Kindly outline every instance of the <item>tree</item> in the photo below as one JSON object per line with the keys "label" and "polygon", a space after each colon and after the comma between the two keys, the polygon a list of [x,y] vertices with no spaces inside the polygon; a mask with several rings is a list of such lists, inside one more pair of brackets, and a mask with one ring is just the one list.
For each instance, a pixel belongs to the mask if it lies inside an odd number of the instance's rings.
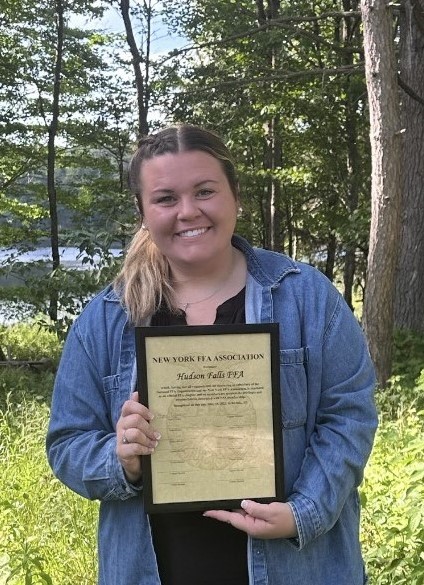
{"label": "tree", "polygon": [[395,323],[397,328],[424,332],[424,183],[423,179],[424,169],[424,2],[420,0],[405,0],[402,4],[399,32],[400,36],[400,83],[404,91],[401,96],[402,129],[404,130],[403,183],[402,226],[396,284]]}
{"label": "tree", "polygon": [[[139,17],[143,27],[143,31],[145,35],[144,44],[144,51],[139,49],[134,33],[131,16],[129,0],[120,0],[119,4],[121,13],[125,28],[126,38],[132,59],[132,66],[134,74],[135,87],[137,92],[138,130],[139,136],[147,135],[149,131],[148,116],[149,112],[150,92],[149,82],[150,68],[151,24],[153,12],[150,0],[146,2],[140,7],[133,7],[132,11]],[[144,65],[144,72],[142,68]]]}
{"label": "tree", "polygon": [[370,118],[370,132],[372,155],[372,211],[366,291],[364,307],[364,327],[369,343],[371,355],[374,361],[380,386],[385,386],[391,372],[394,294],[400,226],[401,196],[401,126],[393,36],[392,12],[385,1],[361,0],[361,5],[364,33],[364,43]]}
{"label": "tree", "polygon": [[[104,67],[96,52],[104,37],[89,30],[83,31],[70,26],[70,18],[75,14],[91,16],[99,11],[86,1],[69,3],[64,0],[57,0],[51,7],[29,0],[21,5],[22,10],[18,15],[12,10],[5,14],[1,30],[11,48],[7,53],[10,63],[4,66],[6,71],[14,71],[15,75],[4,76],[7,84],[3,89],[5,94],[15,95],[21,107],[18,114],[8,101],[1,103],[9,115],[1,118],[1,144],[5,157],[1,170],[3,187],[1,195],[7,211],[7,225],[14,225],[13,233],[9,229],[9,237],[3,232],[5,245],[12,243],[19,246],[34,244],[49,235],[53,260],[49,274],[44,270],[35,276],[28,276],[35,266],[18,266],[19,275],[30,289],[32,304],[40,310],[45,306],[46,296],[50,297],[48,313],[53,322],[58,319],[59,303],[68,310],[71,297],[71,279],[82,281],[82,274],[69,275],[60,270],[59,244],[66,245],[65,227],[71,211],[77,209],[75,185],[67,185],[64,178],[72,174],[69,168],[65,170],[76,153],[80,152],[79,167],[84,167],[82,155],[84,140],[74,129],[97,121],[90,108],[90,102],[98,93],[98,72]],[[76,298],[83,297],[92,286],[83,289],[76,284]],[[15,153],[16,169],[10,172],[10,152]],[[26,288],[21,288],[22,298],[27,296]],[[67,198],[72,204],[66,209]],[[46,209],[50,220],[46,222]]]}
{"label": "tree", "polygon": [[289,2],[280,0],[234,3],[219,1],[198,0],[183,8],[168,0],[168,10],[173,13],[174,27],[180,27],[191,43],[168,60],[168,87],[172,92],[166,105],[170,118],[193,121],[214,128],[225,136],[240,162],[243,190],[247,195],[239,228],[257,244],[288,252],[292,256],[307,258],[324,269],[330,279],[346,265],[345,296],[351,303],[356,256],[367,254],[369,183],[367,121],[363,115],[366,101],[366,92],[363,78],[362,49],[357,2]]}
{"label": "tree", "polygon": [[[54,273],[60,266],[59,243],[58,213],[57,208],[56,177],[55,179],[56,165],[56,143],[60,112],[61,80],[63,72],[63,60],[65,24],[65,7],[62,0],[55,0],[54,4],[55,42],[51,104],[51,117],[47,127],[48,133],[47,158],[47,190],[49,203],[50,221],[50,237],[52,256],[52,269]],[[49,316],[52,321],[57,321],[58,315],[58,291],[54,289],[50,293]],[[44,106],[41,106],[41,113],[44,114]]]}

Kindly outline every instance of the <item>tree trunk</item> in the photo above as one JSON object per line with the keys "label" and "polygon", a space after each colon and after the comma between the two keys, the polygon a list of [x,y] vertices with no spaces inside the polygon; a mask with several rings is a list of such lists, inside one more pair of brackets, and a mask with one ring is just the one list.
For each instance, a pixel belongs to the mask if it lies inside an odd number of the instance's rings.
{"label": "tree trunk", "polygon": [[147,120],[149,107],[149,91],[148,87],[149,75],[149,63],[151,14],[150,3],[148,3],[147,10],[147,33],[145,63],[145,76],[143,76],[141,65],[143,61],[143,57],[139,50],[134,35],[129,10],[130,0],[120,0],[120,8],[125,28],[127,41],[132,57],[132,62],[135,80],[137,94],[138,114],[138,131],[140,136],[148,135],[149,127]]}
{"label": "tree trunk", "polygon": [[361,0],[361,9],[363,21],[366,77],[369,102],[371,150],[372,154],[372,210],[366,291],[364,307],[364,326],[375,365],[379,384],[384,387],[391,373],[394,294],[400,226],[401,192],[401,129],[391,11],[384,0]]}
{"label": "tree trunk", "polygon": [[336,237],[334,233],[330,232],[327,243],[327,256],[325,268],[325,274],[330,281],[334,281],[334,271],[336,255],[337,243]]}
{"label": "tree trunk", "polygon": [[[275,176],[274,171],[282,166],[282,157],[281,124],[279,115],[275,114],[266,126],[266,151],[264,159],[264,169],[272,172],[270,179],[266,182],[263,200],[265,208],[264,212],[268,222],[264,225],[266,247],[273,250],[283,251],[284,247],[282,228],[281,193],[281,184],[279,179]],[[280,10],[280,0],[267,0],[266,8],[263,0],[256,0],[257,12],[257,21],[261,27],[269,21],[278,18]],[[272,45],[267,56],[269,63],[270,70],[278,70],[279,64],[278,47]]]}
{"label": "tree trunk", "polygon": [[353,301],[353,286],[355,274],[356,266],[356,250],[354,246],[348,245],[346,249],[344,260],[343,283],[344,281],[344,298],[346,302],[352,311],[354,310]]}
{"label": "tree trunk", "polygon": [[424,332],[424,1],[406,0],[400,23],[400,76],[402,85],[407,91],[402,94],[402,119],[404,132],[404,154],[403,211],[398,270],[397,275],[395,305],[395,324],[397,328]]}
{"label": "tree trunk", "polygon": [[[47,180],[47,186],[49,203],[50,223],[50,233],[52,256],[52,271],[56,270],[60,265],[58,223],[57,199],[55,173],[56,159],[56,147],[55,143],[59,124],[62,64],[63,60],[64,22],[64,7],[61,0],[56,0],[55,5],[55,11],[57,22],[56,28],[57,35],[56,54],[54,68],[53,93],[52,100],[52,115],[48,130]],[[58,292],[53,285],[53,289],[50,291],[49,308],[48,312],[51,321],[57,321],[58,315]]]}
{"label": "tree trunk", "polygon": [[[346,204],[351,218],[358,207],[358,196],[361,177],[359,170],[360,158],[358,150],[357,107],[358,98],[357,79],[349,75],[344,79],[346,96],[345,103],[345,118],[344,122],[347,145],[347,175],[348,187]],[[352,295],[356,266],[356,244],[351,230],[349,230],[349,237],[345,247],[344,272],[343,276],[344,284],[344,298],[349,306],[353,311],[353,302]],[[344,17],[343,44],[346,49],[360,45],[358,18]],[[359,4],[358,0],[343,0],[343,8],[345,12],[356,11]],[[347,50],[343,56],[342,63],[346,66],[352,66],[354,62],[353,52]]]}
{"label": "tree trunk", "polygon": [[[297,245],[295,229],[292,206],[289,200],[287,194],[284,198],[285,203],[284,207],[285,211],[286,237],[283,239],[287,241],[287,253],[290,257],[296,259],[297,251]],[[286,246],[282,246],[281,251],[285,253]],[[282,199],[283,197],[282,193],[281,195]],[[283,224],[283,221],[280,222]],[[284,241],[281,243],[284,244]]]}

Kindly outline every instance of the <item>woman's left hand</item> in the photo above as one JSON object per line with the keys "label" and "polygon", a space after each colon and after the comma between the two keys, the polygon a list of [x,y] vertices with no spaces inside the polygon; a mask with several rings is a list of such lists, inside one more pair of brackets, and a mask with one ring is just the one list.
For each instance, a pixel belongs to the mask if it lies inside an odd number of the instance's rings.
{"label": "woman's left hand", "polygon": [[293,512],[291,508],[287,503],[275,502],[268,504],[262,504],[249,500],[242,500],[241,505],[242,509],[235,511],[213,510],[205,512],[203,516],[229,523],[234,527],[245,532],[249,535],[253,537],[265,539],[280,538],[293,538],[298,535],[296,524]]}

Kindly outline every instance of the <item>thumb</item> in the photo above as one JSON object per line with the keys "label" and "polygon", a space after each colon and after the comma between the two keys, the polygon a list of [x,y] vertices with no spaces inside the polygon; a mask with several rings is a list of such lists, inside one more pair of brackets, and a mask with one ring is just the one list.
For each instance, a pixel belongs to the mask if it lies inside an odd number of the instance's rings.
{"label": "thumb", "polygon": [[269,505],[265,504],[258,503],[254,501],[250,500],[242,500],[241,504],[241,508],[250,516],[257,519],[264,520],[268,520],[269,516]]}

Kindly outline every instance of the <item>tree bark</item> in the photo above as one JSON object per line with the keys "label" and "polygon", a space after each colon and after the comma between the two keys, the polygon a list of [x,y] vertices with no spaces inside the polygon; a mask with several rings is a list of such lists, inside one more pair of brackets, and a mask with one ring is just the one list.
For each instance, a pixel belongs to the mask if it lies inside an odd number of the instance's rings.
{"label": "tree bark", "polygon": [[[282,233],[281,190],[281,184],[279,179],[275,176],[274,172],[282,166],[282,156],[281,123],[279,114],[275,114],[271,119],[266,126],[266,146],[263,167],[271,173],[270,179],[266,181],[263,198],[264,212],[266,219],[266,225],[264,226],[265,238],[265,247],[274,250],[283,251],[284,245]],[[256,0],[258,25],[262,26],[278,17],[280,8],[280,0],[267,0],[266,8],[263,0]],[[269,49],[268,60],[270,70],[274,71],[279,69],[278,47],[274,45]]]}
{"label": "tree bark", "polygon": [[137,93],[138,115],[138,131],[140,136],[148,135],[149,129],[148,120],[147,122],[149,107],[149,91],[148,87],[149,73],[150,29],[151,23],[150,5],[149,4],[147,19],[147,53],[145,57],[146,69],[144,78],[141,68],[141,64],[143,61],[143,57],[137,46],[133,30],[129,9],[130,4],[129,0],[120,0],[120,8],[125,28],[127,41],[132,57],[132,62]]}
{"label": "tree bark", "polygon": [[[424,332],[424,107],[423,103],[424,91],[424,0],[405,0],[400,23],[400,78],[413,92],[402,93],[402,118],[404,133],[404,150],[403,167],[404,171],[402,229],[401,234],[399,260],[397,275],[395,305],[395,324],[397,328]],[[420,99],[414,99],[414,95]]]}
{"label": "tree bark", "polygon": [[334,281],[334,272],[336,256],[337,241],[334,233],[330,232],[327,243],[327,256],[325,268],[325,274],[330,281]]}
{"label": "tree bark", "polygon": [[[54,68],[53,90],[52,103],[52,115],[48,130],[47,180],[47,186],[49,203],[50,223],[50,234],[52,257],[52,271],[56,270],[60,265],[59,244],[57,198],[55,173],[56,159],[56,145],[55,143],[59,125],[61,85],[61,81],[63,57],[64,29],[64,7],[61,0],[56,0],[55,5],[55,13],[57,21],[56,28],[56,54]],[[50,292],[49,307],[48,311],[50,319],[57,322],[58,314],[58,292],[53,285],[53,289]]]}
{"label": "tree bark", "polygon": [[401,193],[401,157],[402,153],[400,113],[398,95],[396,65],[393,41],[392,16],[389,8],[384,0],[361,0],[361,9],[363,21],[366,76],[369,102],[371,150],[372,154],[372,212],[363,325],[368,339],[371,355],[375,364],[379,386],[384,386],[391,374],[394,294],[400,227]]}
{"label": "tree bark", "polygon": [[[358,150],[357,109],[357,93],[355,80],[348,74],[344,80],[346,97],[345,102],[345,118],[344,122],[347,142],[347,173],[348,187],[346,204],[351,218],[358,207],[360,175],[359,170],[360,158]],[[356,245],[350,230],[348,243],[347,241],[344,263],[344,298],[353,311],[352,291],[356,268]],[[343,38],[343,44],[346,49],[359,44],[358,34],[359,28],[357,21],[350,18],[345,18]],[[356,11],[358,7],[358,0],[343,0],[343,7],[345,11]],[[343,65],[350,66],[354,65],[353,52],[346,51],[342,57]]]}

